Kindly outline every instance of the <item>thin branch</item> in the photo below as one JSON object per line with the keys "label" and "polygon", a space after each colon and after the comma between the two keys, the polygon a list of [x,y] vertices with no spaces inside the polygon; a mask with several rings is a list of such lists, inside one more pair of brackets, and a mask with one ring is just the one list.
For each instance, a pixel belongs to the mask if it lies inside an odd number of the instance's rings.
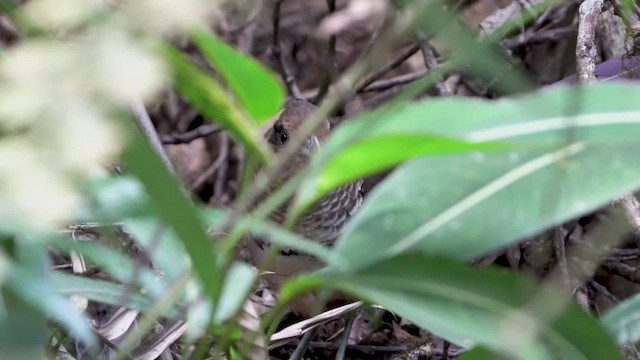
{"label": "thin branch", "polygon": [[218,156],[208,168],[201,174],[195,179],[191,185],[191,190],[197,190],[201,188],[208,179],[216,173],[222,165],[227,159],[228,151],[228,140],[227,136],[220,137],[219,148]]}
{"label": "thin branch", "polygon": [[572,26],[565,27],[557,28],[547,30],[526,32],[523,36],[518,36],[507,39],[501,42],[502,46],[509,49],[513,49],[527,45],[539,44],[549,42],[556,42],[564,39],[568,37],[576,35],[576,29]]}
{"label": "thin branch", "polygon": [[175,175],[175,171],[164,149],[154,126],[147,112],[143,103],[140,99],[136,99],[130,105],[138,126],[147,140],[148,140],[154,150],[159,156],[166,167],[168,169]]}
{"label": "thin branch", "polygon": [[[596,64],[597,48],[595,40],[596,36],[596,27],[599,14],[604,10],[604,0],[586,0],[579,6],[579,23],[576,49],[577,69],[578,81],[583,84],[588,84],[597,82],[596,71]],[[621,207],[629,224],[633,227],[634,235],[637,235],[640,231],[640,204],[634,195],[630,193],[617,200],[616,204]],[[640,248],[640,242],[636,240],[636,245]],[[638,236],[634,236],[635,240]]]}
{"label": "thin branch", "polygon": [[[336,55],[336,36],[332,34],[329,38],[327,46],[327,51],[325,59],[326,75],[314,99],[313,103],[318,103],[326,94],[337,70],[337,66],[335,57]],[[336,0],[327,0],[327,4],[328,8],[330,14],[334,13],[336,9]]]}
{"label": "thin branch", "polygon": [[364,90],[370,85],[382,77],[386,74],[391,70],[401,65],[405,61],[419,50],[420,50],[420,44],[414,44],[409,48],[401,52],[400,55],[390,62],[382,67],[377,71],[369,76],[358,85],[355,89],[355,93],[361,93],[365,91],[371,91],[369,90]]}
{"label": "thin branch", "polygon": [[185,133],[176,135],[161,135],[160,138],[163,145],[172,144],[184,144],[189,143],[199,138],[205,137],[223,130],[222,127],[216,125],[210,124],[205,124]]}
{"label": "thin branch", "polygon": [[577,73],[580,83],[587,84],[592,83],[597,81],[596,72],[597,44],[596,46],[596,27],[599,14],[603,11],[604,5],[604,0],[585,0],[579,7],[579,23],[576,50]]}
{"label": "thin branch", "polygon": [[287,65],[282,52],[280,40],[280,17],[281,13],[280,9],[281,5],[284,0],[276,0],[274,4],[273,17],[273,53],[279,68],[280,73],[289,93],[295,98],[302,98],[302,95],[296,83],[295,79]]}
{"label": "thin branch", "polygon": [[[420,45],[421,51],[426,69],[430,71],[438,67],[438,63],[434,52],[432,48],[426,40],[422,40]],[[441,96],[450,96],[453,94],[453,90],[447,87],[447,85],[440,79],[435,85],[436,92]]]}
{"label": "thin branch", "polygon": [[397,76],[392,78],[376,81],[372,83],[362,90],[361,92],[365,92],[378,91],[386,90],[393,87],[410,83],[424,77],[430,71],[417,71],[419,72],[414,72]]}

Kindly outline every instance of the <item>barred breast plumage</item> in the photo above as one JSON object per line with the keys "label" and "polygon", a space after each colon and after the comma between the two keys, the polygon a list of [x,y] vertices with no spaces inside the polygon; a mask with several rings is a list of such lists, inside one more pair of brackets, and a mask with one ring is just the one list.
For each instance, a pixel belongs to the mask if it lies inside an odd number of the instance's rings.
{"label": "barred breast plumage", "polygon": [[[362,179],[334,190],[309,209],[295,224],[294,231],[308,239],[330,246],[335,243],[346,223],[362,204]],[[314,105],[302,99],[293,99],[288,101],[282,113],[265,135],[275,152],[284,146],[288,139],[308,116],[317,109]],[[322,267],[322,262],[316,258],[287,249],[282,249],[270,268],[262,269],[273,272],[265,278],[274,290],[278,290],[281,284],[289,277],[304,272],[314,271]],[[310,156],[328,136],[330,127],[326,120],[314,135],[307,139],[296,157],[273,184],[275,188],[294,175],[305,166]],[[253,238],[247,243],[251,262],[256,266],[261,266],[269,249],[269,239],[257,239]],[[294,311],[304,314],[310,314],[313,298],[306,297],[291,305]],[[286,218],[290,203],[287,202],[274,211],[269,218],[273,221],[282,224]]]}

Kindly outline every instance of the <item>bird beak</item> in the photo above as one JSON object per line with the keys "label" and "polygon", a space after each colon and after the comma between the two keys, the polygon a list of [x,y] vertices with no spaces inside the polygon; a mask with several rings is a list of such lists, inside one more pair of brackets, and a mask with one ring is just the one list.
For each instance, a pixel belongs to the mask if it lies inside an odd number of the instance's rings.
{"label": "bird beak", "polygon": [[320,146],[317,136],[313,135],[303,144],[300,150],[299,155],[305,162],[309,160],[314,152],[318,150],[319,150]]}

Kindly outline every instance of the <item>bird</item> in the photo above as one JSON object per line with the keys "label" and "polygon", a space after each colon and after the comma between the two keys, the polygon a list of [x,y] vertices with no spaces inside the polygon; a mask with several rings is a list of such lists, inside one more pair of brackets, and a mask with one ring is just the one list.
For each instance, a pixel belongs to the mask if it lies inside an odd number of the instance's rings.
{"label": "bird", "polygon": [[[363,180],[359,179],[332,191],[317,202],[299,218],[292,228],[295,233],[313,241],[331,247],[339,237],[344,226],[363,204]],[[301,126],[318,107],[304,99],[292,98],[286,102],[283,110],[264,135],[265,139],[277,155],[297,132]],[[300,253],[292,249],[281,249],[270,267],[266,269],[265,280],[274,291],[278,291],[283,283],[289,278],[300,274],[317,270],[324,266],[321,260],[307,254]],[[280,174],[279,178],[272,182],[270,190],[273,191],[304,168],[314,154],[328,138],[330,131],[330,123],[325,119],[315,133],[305,140],[293,159]],[[264,263],[271,246],[267,238],[253,237],[247,243],[249,261],[258,268]],[[294,313],[310,316],[318,312],[317,302],[312,294],[307,294],[289,304]],[[290,199],[272,213],[269,219],[278,224],[284,223],[293,200]]]}

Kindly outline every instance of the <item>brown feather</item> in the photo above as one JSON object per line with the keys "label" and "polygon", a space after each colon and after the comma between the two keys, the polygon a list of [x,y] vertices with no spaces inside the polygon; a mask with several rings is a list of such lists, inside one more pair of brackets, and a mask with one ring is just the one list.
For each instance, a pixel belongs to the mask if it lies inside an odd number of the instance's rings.
{"label": "brown feather", "polygon": [[[333,191],[316,203],[299,219],[294,228],[295,232],[309,239],[331,246],[335,243],[346,223],[362,204],[362,180],[358,180]],[[287,102],[284,109],[272,127],[265,133],[265,137],[276,152],[284,146],[288,137],[294,135],[303,123],[318,108],[304,99],[292,99]],[[281,284],[290,277],[302,273],[316,270],[325,265],[321,261],[311,256],[294,252],[287,249],[282,249],[275,262],[268,270],[274,273],[264,277],[274,290],[279,290]],[[253,239],[248,242],[248,247],[251,262],[258,267],[262,264],[269,249],[268,241],[261,239]],[[307,296],[291,305],[295,312],[310,315],[314,312],[312,297]],[[281,174],[281,179],[273,183],[278,186],[289,178],[307,164],[292,159],[291,165]],[[286,218],[290,200],[274,211],[269,218],[273,221],[282,224]],[[320,143],[327,139],[330,129],[329,122],[325,120],[315,134]]]}

